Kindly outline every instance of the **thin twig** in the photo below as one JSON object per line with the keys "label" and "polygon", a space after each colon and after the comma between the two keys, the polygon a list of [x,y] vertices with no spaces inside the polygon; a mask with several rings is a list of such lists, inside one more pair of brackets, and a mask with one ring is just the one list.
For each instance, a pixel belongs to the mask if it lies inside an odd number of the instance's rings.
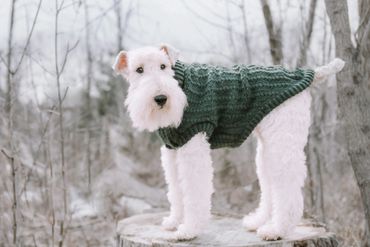
{"label": "thin twig", "polygon": [[61,67],[59,72],[58,72],[60,76],[63,72],[68,59],[68,57],[70,53],[71,52],[78,46],[79,42],[79,41],[78,39],[72,47],[70,47],[68,42],[67,47],[67,48],[65,53]]}
{"label": "thin twig", "polygon": [[27,50],[30,43],[31,38],[38,18],[41,7],[42,1],[44,0],[39,0],[39,1],[35,16],[33,19],[33,20],[30,32],[27,38],[27,40],[22,52],[21,57],[16,67],[15,68],[13,73],[16,74],[20,67],[22,63]]}
{"label": "thin twig", "polygon": [[8,64],[7,63],[3,57],[3,56],[0,55],[0,59],[4,64],[8,69]]}
{"label": "thin twig", "polygon": [[186,2],[187,1],[182,1],[183,4],[186,8],[187,9],[194,15],[201,20],[210,25],[223,29],[227,31],[228,29],[228,27],[220,24],[218,23],[217,23],[210,21],[202,15],[198,13],[189,6]]}
{"label": "thin twig", "polygon": [[[44,127],[41,133],[41,139],[39,144],[32,162],[33,166],[35,165],[39,155],[42,145],[44,141],[44,138],[48,129],[52,118],[52,114],[50,114]],[[23,186],[21,191],[20,194],[21,194],[24,192],[27,185],[31,177],[31,175],[33,171],[32,167],[29,172],[27,174],[26,179]],[[52,105],[51,110],[54,110],[55,108],[55,106],[53,106]]]}

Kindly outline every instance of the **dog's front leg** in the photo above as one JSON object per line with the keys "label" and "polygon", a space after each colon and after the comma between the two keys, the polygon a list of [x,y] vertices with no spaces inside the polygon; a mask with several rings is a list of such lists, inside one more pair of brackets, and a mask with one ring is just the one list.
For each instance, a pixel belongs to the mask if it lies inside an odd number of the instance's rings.
{"label": "dog's front leg", "polygon": [[165,179],[168,186],[168,191],[167,195],[170,205],[170,216],[163,218],[162,226],[167,230],[175,230],[182,220],[183,216],[183,208],[182,193],[180,187],[180,182],[178,178],[178,168],[176,162],[176,150],[167,149],[164,145],[161,149],[161,158],[162,166],[164,170]]}
{"label": "dog's front leg", "polygon": [[200,133],[196,135],[187,143],[182,147],[178,149],[176,159],[178,168],[181,190],[183,194],[184,212],[184,216],[183,223],[178,228],[176,235],[177,239],[182,240],[191,239],[199,235],[206,226],[211,215],[211,196],[213,192],[213,186],[212,182],[213,178],[213,171],[210,150],[210,146],[204,133]]}

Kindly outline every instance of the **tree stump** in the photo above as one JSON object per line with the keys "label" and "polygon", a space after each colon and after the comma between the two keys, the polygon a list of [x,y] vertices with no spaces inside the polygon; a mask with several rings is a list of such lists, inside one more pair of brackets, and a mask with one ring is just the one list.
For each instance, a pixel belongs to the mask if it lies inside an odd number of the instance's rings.
{"label": "tree stump", "polygon": [[241,247],[262,246],[287,247],[291,246],[298,247],[337,247],[338,243],[334,234],[326,231],[322,225],[305,220],[297,227],[294,232],[284,240],[272,241],[264,241],[257,237],[255,232],[249,232],[242,228],[242,219],[237,217],[213,215],[210,223],[206,231],[198,237],[189,241],[177,241],[174,237],[174,232],[163,230],[161,226],[162,218],[169,213],[153,213],[134,216],[123,220],[118,223],[117,234],[117,247],[145,247],[149,246],[164,247],[185,247],[198,246]]}

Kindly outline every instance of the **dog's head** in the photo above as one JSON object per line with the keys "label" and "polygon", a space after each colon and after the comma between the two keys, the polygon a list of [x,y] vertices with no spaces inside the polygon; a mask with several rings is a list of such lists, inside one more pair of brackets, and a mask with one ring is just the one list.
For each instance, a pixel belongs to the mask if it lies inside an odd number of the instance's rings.
{"label": "dog's head", "polygon": [[116,73],[121,75],[126,78],[129,84],[128,94],[125,103],[134,126],[140,130],[145,130],[154,131],[159,128],[172,126],[177,127],[181,122],[184,109],[187,104],[186,96],[179,85],[178,81],[173,78],[174,74],[172,67],[178,58],[180,52],[168,45],[162,45],[158,47],[147,47],[129,51],[120,51],[113,66]]}

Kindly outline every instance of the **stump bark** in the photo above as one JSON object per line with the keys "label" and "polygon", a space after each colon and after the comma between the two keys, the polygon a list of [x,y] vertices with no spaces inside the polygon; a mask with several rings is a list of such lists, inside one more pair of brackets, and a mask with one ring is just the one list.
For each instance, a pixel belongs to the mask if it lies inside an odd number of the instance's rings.
{"label": "stump bark", "polygon": [[190,241],[177,241],[174,237],[174,232],[162,230],[161,223],[163,217],[168,215],[168,213],[153,213],[134,216],[123,220],[118,223],[117,232],[117,247],[146,247],[150,246],[161,247],[187,247],[196,246],[241,247],[263,246],[286,247],[294,246],[295,247],[335,247],[339,245],[334,234],[326,231],[323,225],[305,219],[286,239],[276,241],[264,241],[257,237],[255,232],[249,232],[242,228],[242,219],[237,217],[227,216],[213,215],[209,226],[205,232],[198,237]]}

